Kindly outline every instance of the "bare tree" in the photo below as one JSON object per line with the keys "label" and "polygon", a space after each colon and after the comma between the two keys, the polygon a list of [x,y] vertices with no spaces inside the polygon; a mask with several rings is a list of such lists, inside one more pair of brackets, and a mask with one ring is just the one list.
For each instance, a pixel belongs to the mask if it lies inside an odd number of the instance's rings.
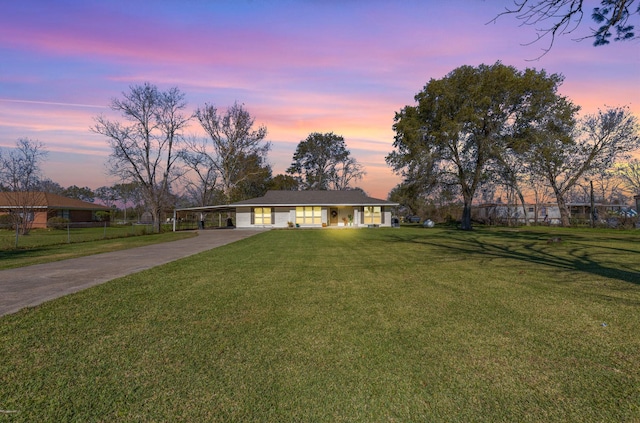
{"label": "bare tree", "polygon": [[350,188],[352,182],[362,179],[365,174],[365,172],[362,165],[356,161],[356,159],[352,157],[347,157],[341,161],[337,162],[334,168],[334,177],[332,181],[332,189],[339,190],[346,190]]}
{"label": "bare tree", "polygon": [[[545,204],[549,203],[551,198],[551,189],[545,182],[543,179],[536,175],[526,174],[524,176],[525,180],[524,182],[534,201],[534,223],[539,224],[539,217],[545,206]],[[545,208],[545,216],[542,220],[546,223],[548,219],[548,215]]]}
{"label": "bare tree", "polygon": [[634,159],[624,163],[621,163],[616,167],[615,172],[620,178],[625,189],[629,191],[633,195],[640,195],[640,160]]}
{"label": "bare tree", "polygon": [[180,152],[182,160],[194,176],[187,179],[186,182],[185,190],[190,200],[197,206],[204,206],[214,204],[218,181],[218,174],[208,147],[207,139],[197,138],[193,138],[188,140],[184,149]]}
{"label": "bare tree", "polygon": [[594,201],[600,202],[604,204],[625,204],[627,200],[624,190],[623,181],[616,173],[614,168],[610,168],[598,171],[590,178],[590,183],[592,183],[594,187]]}
{"label": "bare tree", "polygon": [[229,203],[233,196],[233,192],[240,184],[256,175],[262,169],[258,168],[252,170],[247,168],[246,158],[254,156],[264,159],[271,147],[270,142],[264,142],[267,132],[266,126],[261,126],[254,130],[254,119],[242,104],[235,103],[233,106],[229,107],[224,115],[220,114],[215,106],[209,104],[197,109],[195,115],[209,137],[206,143],[189,143],[183,156],[192,156],[191,170],[195,163],[201,163],[211,166],[212,171],[204,180],[209,184],[215,175],[220,179],[217,184],[222,192],[225,202]]}
{"label": "bare tree", "polygon": [[186,107],[185,96],[178,88],[172,88],[166,91],[159,91],[155,85],[146,84],[130,87],[130,92],[123,92],[123,99],[113,99],[109,107],[114,111],[120,113],[127,123],[112,121],[101,115],[95,119],[96,123],[92,130],[107,137],[112,151],[109,161],[109,173],[124,181],[138,183],[143,191],[146,204],[153,217],[154,231],[159,232],[161,214],[171,201],[169,196],[171,185],[180,175],[179,169],[176,165],[178,144],[182,141],[183,131],[191,117],[184,113]]}
{"label": "bare tree", "polygon": [[531,143],[524,157],[529,162],[532,173],[545,179],[553,191],[561,214],[561,225],[570,227],[569,212],[565,200],[582,178],[594,175],[611,167],[616,159],[628,157],[630,152],[640,148],[640,139],[637,119],[625,108],[615,108],[586,117],[580,122],[578,130],[571,128],[562,129],[558,122],[549,121],[546,129],[539,132],[537,140]]}
{"label": "bare tree", "polygon": [[506,188],[508,194],[512,192],[520,203],[521,208],[524,214],[524,221],[526,226],[530,226],[530,222],[526,215],[527,208],[524,195],[523,176],[526,172],[526,163],[522,162],[517,154],[511,149],[506,149],[500,154],[496,154],[496,168],[494,173],[498,182]]}
{"label": "bare tree", "polygon": [[[536,43],[544,38],[549,38],[549,45],[543,49],[542,56],[550,51],[557,36],[570,34],[576,30],[582,22],[585,13],[584,6],[584,0],[513,0],[514,6],[497,15],[491,22],[495,22],[502,15],[514,15],[523,25],[536,27],[537,36],[530,44]],[[634,4],[637,0],[600,0],[601,7],[595,7],[591,14],[592,20],[601,26],[593,30],[591,35],[577,39],[578,41],[588,38],[594,38],[594,46],[609,45],[613,29],[616,34],[613,41],[624,41],[637,38],[634,32],[634,25],[629,23],[631,16],[640,14],[640,4]]]}
{"label": "bare tree", "polygon": [[34,212],[37,201],[42,199],[41,193],[36,191],[40,185],[41,177],[41,164],[48,154],[42,142],[25,138],[17,140],[15,148],[4,153],[0,150],[0,187],[2,191],[7,191],[5,198],[9,207],[16,232],[24,235],[28,234],[32,227],[34,218]]}

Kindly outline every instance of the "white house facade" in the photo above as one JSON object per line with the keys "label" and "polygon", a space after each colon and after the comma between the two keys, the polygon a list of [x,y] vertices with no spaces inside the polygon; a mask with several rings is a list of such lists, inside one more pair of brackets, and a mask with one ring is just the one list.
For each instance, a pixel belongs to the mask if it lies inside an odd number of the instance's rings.
{"label": "white house facade", "polygon": [[273,190],[267,192],[264,196],[225,205],[197,207],[174,210],[174,229],[175,231],[178,213],[195,212],[203,215],[210,212],[216,212],[220,214],[227,214],[230,223],[237,228],[278,228],[297,227],[301,228],[360,227],[392,227],[392,208],[399,204],[370,197],[360,190],[336,191],[297,191]]}
{"label": "white house facade", "polygon": [[235,226],[241,228],[332,227],[354,227],[391,226],[392,220],[392,213],[391,208],[398,205],[395,203],[369,197],[359,190],[347,191],[268,191],[264,196],[231,204],[226,207],[235,208],[236,216]]}

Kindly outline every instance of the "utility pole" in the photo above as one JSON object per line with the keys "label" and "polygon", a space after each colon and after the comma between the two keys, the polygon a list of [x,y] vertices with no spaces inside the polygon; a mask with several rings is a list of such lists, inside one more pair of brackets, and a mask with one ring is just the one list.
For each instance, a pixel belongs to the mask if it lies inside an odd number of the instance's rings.
{"label": "utility pole", "polygon": [[596,224],[597,217],[597,213],[595,209],[593,181],[590,181],[590,214],[591,228],[594,228]]}

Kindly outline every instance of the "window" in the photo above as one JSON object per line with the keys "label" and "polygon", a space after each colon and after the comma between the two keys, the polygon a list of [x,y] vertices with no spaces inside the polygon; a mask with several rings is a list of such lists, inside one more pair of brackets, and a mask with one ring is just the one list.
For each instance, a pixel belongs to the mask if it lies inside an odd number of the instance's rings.
{"label": "window", "polygon": [[262,207],[254,208],[254,224],[259,225],[268,225],[272,224],[272,212],[271,208]]}
{"label": "window", "polygon": [[303,207],[296,207],[296,224],[313,224],[322,225],[322,208],[318,206],[307,206]]}
{"label": "window", "polygon": [[69,209],[63,209],[57,211],[57,216],[62,218],[69,219],[70,212]]}
{"label": "window", "polygon": [[380,206],[370,206],[364,207],[363,220],[363,224],[382,224],[382,214]]}
{"label": "window", "polygon": [[34,212],[29,212],[23,213],[25,212],[20,212],[19,215],[22,221],[23,220],[24,220],[28,222],[33,222],[34,220]]}

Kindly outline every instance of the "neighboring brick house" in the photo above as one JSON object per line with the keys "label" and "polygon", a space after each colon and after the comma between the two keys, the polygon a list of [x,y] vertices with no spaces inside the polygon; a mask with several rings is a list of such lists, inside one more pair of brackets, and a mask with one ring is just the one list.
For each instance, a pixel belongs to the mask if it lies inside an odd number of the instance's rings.
{"label": "neighboring brick house", "polygon": [[5,215],[14,212],[20,213],[27,216],[27,218],[33,221],[32,228],[46,228],[48,219],[52,217],[60,217],[68,219],[71,223],[86,222],[95,222],[99,220],[96,216],[96,212],[103,211],[110,211],[109,207],[71,198],[49,193],[39,192],[0,192],[0,215]]}

